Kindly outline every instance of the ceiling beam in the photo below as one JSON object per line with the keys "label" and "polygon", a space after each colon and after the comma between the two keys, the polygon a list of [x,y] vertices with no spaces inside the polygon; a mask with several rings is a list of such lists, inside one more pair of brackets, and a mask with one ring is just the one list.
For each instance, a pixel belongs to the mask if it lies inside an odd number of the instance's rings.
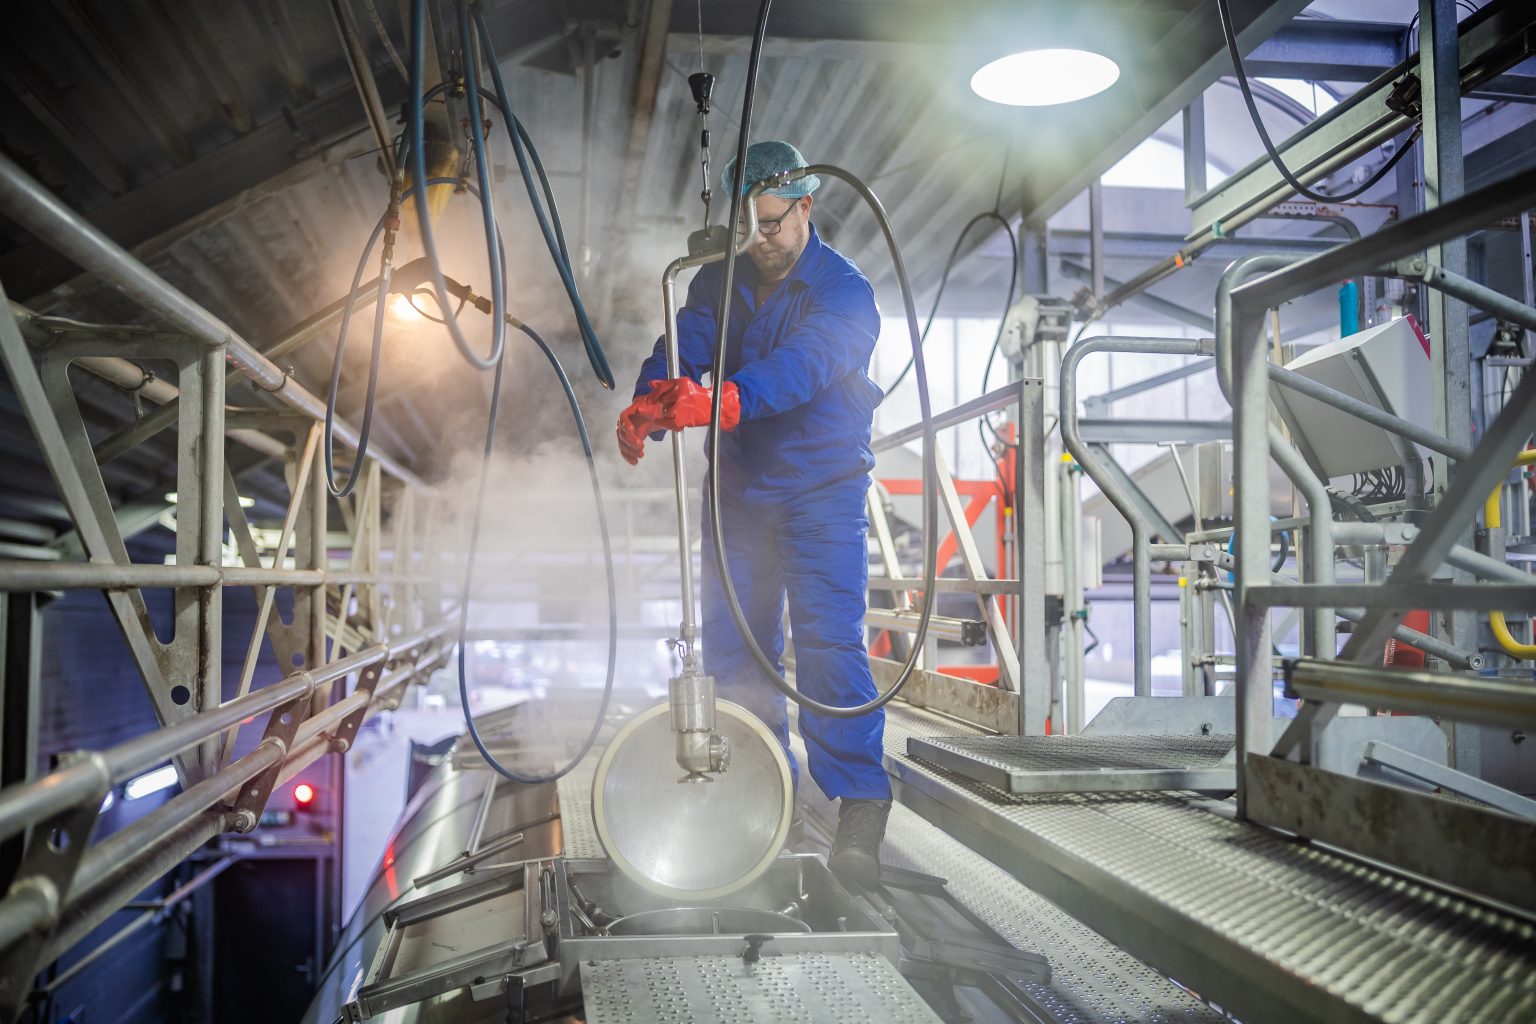
{"label": "ceiling beam", "polygon": [[[364,130],[366,122],[354,87],[349,84],[300,107],[284,109],[283,116],[261,124],[242,136],[92,210],[83,211],[91,223],[129,251],[231,201],[245,191],[313,163],[325,149]],[[521,0],[489,6],[485,14],[503,64],[526,64],[560,42],[564,28],[562,18],[544,0]],[[79,269],[44,244],[33,240],[0,255],[0,275],[13,299],[26,302],[76,277]],[[85,43],[108,67],[121,88],[128,89],[127,70],[105,44],[75,0],[53,0]],[[381,70],[377,78],[384,108],[392,111],[405,101],[405,87],[394,73]],[[153,111],[144,110],[142,115],[155,122]]]}
{"label": "ceiling beam", "polygon": [[1245,57],[1245,69],[1251,77],[1268,77],[1319,81],[1362,82],[1371,81],[1385,68],[1396,66],[1404,58],[1405,26],[1397,24],[1319,19],[1298,19],[1263,41]]}
{"label": "ceiling beam", "polygon": [[[363,129],[364,120],[355,89],[349,84],[305,106],[292,111],[211,152],[86,214],[92,224],[130,251],[176,225],[192,220],[242,193],[310,160],[326,145]],[[80,272],[73,263],[42,242],[32,241],[0,256],[0,275],[14,299],[25,302],[72,279]],[[381,76],[379,81],[386,105],[396,105],[404,99],[404,88],[394,76]]]}

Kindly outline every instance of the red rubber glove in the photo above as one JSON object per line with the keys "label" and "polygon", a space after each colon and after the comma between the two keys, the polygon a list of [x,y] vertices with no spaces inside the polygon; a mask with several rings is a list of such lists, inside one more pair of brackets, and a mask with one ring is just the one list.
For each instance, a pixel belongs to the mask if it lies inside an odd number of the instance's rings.
{"label": "red rubber glove", "polygon": [[[684,377],[658,383],[652,395],[658,401],[660,409],[659,425],[668,429],[679,430],[691,427],[706,426],[710,423],[713,397],[710,389],[702,386],[690,378]],[[740,392],[735,382],[725,381],[722,391],[720,429],[728,432],[735,429],[741,418]]]}
{"label": "red rubber glove", "polygon": [[662,425],[660,421],[661,409],[657,396],[658,389],[666,382],[650,381],[650,394],[638,397],[619,416],[616,434],[621,455],[631,465],[636,465],[644,454],[644,442],[647,435],[659,429]]}

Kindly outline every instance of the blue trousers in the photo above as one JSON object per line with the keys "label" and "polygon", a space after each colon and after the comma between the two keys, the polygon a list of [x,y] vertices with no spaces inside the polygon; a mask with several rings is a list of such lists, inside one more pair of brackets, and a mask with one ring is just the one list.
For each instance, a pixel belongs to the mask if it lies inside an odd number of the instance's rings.
{"label": "blue trousers", "polygon": [[[825,704],[847,706],[865,703],[878,695],[867,660],[864,623],[868,570],[865,500],[869,479],[861,476],[789,502],[765,507],[725,493],[721,501],[727,562],[738,597],[756,642],[782,672],[784,603],[787,597],[799,692]],[[768,725],[783,743],[798,784],[800,770],[788,746],[787,700],[768,680],[745,647],[723,593],[712,542],[706,537],[703,547],[703,658],[705,671],[716,679],[718,697],[744,706]],[[828,798],[890,799],[891,789],[882,761],[884,709],[856,718],[835,718],[802,711],[799,720],[812,777]]]}

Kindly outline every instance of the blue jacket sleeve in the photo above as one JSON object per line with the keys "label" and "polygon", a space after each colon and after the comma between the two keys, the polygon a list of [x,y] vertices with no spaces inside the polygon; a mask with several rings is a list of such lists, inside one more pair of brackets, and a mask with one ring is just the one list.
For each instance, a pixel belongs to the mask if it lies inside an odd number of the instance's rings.
{"label": "blue jacket sleeve", "polygon": [[[681,373],[699,383],[711,371],[717,330],[717,321],[713,307],[718,300],[719,278],[701,271],[690,284],[685,305],[679,312],[677,325]],[[668,379],[664,337],[658,337],[651,355],[643,362],[635,387],[635,397],[649,392],[649,381]]]}
{"label": "blue jacket sleeve", "polygon": [[766,357],[750,363],[730,378],[739,387],[743,420],[776,415],[798,407],[855,370],[867,368],[879,334],[880,321],[871,286],[861,274],[845,274],[816,289],[805,314]]}

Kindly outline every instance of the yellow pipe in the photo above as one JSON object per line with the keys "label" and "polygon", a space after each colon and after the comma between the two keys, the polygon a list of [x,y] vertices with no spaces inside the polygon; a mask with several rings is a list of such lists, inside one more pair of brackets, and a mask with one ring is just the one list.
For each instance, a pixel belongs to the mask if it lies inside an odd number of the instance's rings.
{"label": "yellow pipe", "polygon": [[[1489,616],[1490,628],[1503,650],[1512,657],[1527,660],[1536,660],[1536,644],[1527,644],[1516,640],[1509,630],[1504,613],[1500,611],[1490,611]],[[1490,494],[1484,505],[1484,526],[1490,531],[1501,527],[1501,492],[1504,485],[1500,484]],[[1515,465],[1520,466],[1536,464],[1536,449],[1522,451],[1515,460]]]}

